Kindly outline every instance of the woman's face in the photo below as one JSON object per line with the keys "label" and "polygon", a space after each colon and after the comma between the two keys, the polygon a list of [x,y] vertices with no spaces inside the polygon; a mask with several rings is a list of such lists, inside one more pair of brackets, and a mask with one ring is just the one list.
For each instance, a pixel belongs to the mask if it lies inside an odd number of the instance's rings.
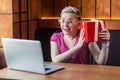
{"label": "woman's face", "polygon": [[61,16],[60,23],[61,29],[64,35],[72,35],[76,34],[79,27],[79,21],[76,19],[75,14],[71,13],[63,13]]}

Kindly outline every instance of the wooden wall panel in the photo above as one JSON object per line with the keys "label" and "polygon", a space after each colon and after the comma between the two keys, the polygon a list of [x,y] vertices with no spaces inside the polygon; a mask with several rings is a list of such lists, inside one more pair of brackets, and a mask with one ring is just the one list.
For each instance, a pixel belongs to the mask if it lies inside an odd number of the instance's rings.
{"label": "wooden wall panel", "polygon": [[4,13],[8,13],[12,12],[12,0],[0,0],[0,12]]}
{"label": "wooden wall panel", "polygon": [[[0,37],[3,38],[1,37],[12,38],[13,36],[13,31],[12,24],[13,26],[12,21],[12,15],[0,15]],[[1,39],[0,41],[0,45],[3,45],[1,43]]]}
{"label": "wooden wall panel", "polygon": [[35,19],[34,21],[30,21],[29,23],[29,27],[28,32],[29,30],[29,36],[28,34],[29,38],[30,39],[34,40],[34,35],[35,31],[38,26],[37,25],[37,21]]}
{"label": "wooden wall panel", "polygon": [[12,24],[13,26],[12,21],[12,15],[0,15],[0,32],[1,34],[2,32],[1,37],[12,37]]}
{"label": "wooden wall panel", "polygon": [[14,23],[13,26],[13,36],[14,38],[18,38],[19,39],[21,35],[20,23]]}
{"label": "wooden wall panel", "polygon": [[[20,14],[19,16],[20,11],[20,7],[18,6],[20,6],[19,2],[21,1],[18,0],[14,0],[12,1],[13,3],[12,2],[13,9],[12,7],[13,11],[13,22],[19,22],[20,20]],[[14,26],[14,25],[13,24],[13,26]]]}
{"label": "wooden wall panel", "polygon": [[26,12],[27,10],[27,5],[26,7],[27,1],[25,0],[21,0],[21,12]]}
{"label": "wooden wall panel", "polygon": [[21,13],[21,21],[27,21],[27,13]]}
{"label": "wooden wall panel", "polygon": [[[38,11],[40,14],[41,15],[42,12],[44,17],[51,17],[52,19],[55,15],[56,18],[60,16],[59,15],[61,11],[65,6],[70,6],[68,5],[74,6],[79,9],[82,14],[82,19],[89,19],[93,18],[106,19],[114,19],[118,18],[116,19],[120,18],[120,10],[119,12],[120,6],[120,0],[73,0],[75,1],[71,0],[37,0],[40,2],[39,7],[41,7],[43,10],[40,9],[40,12],[38,8]],[[39,19],[41,18],[40,16],[39,18]],[[37,15],[39,16],[39,14]],[[45,18],[47,19],[49,18]],[[42,4],[43,3],[45,4]]]}
{"label": "wooden wall panel", "polygon": [[[77,8],[81,14],[81,5],[82,7],[81,3],[82,5],[81,0],[68,0],[68,6],[72,6]],[[77,6],[76,4],[77,2]]]}
{"label": "wooden wall panel", "polygon": [[[37,12],[38,9],[38,2],[42,2],[40,1],[42,0],[37,1],[39,0],[29,0],[27,1],[31,3],[30,5],[29,3],[28,11],[29,17],[30,17],[28,21],[27,22],[28,27],[27,25],[27,31],[29,31],[25,34],[27,34],[28,39],[34,39],[34,32],[37,27],[38,12],[37,14],[38,10]],[[39,4],[42,5],[40,3]],[[50,1],[51,1],[52,0],[50,0]],[[39,7],[39,9],[40,9],[40,8]]]}
{"label": "wooden wall panel", "polygon": [[13,17],[13,22],[19,22],[20,19],[19,14],[13,14],[14,18]]}
{"label": "wooden wall panel", "polygon": [[120,30],[120,20],[107,20],[106,23],[108,29],[111,30]]}
{"label": "wooden wall panel", "polygon": [[96,0],[96,18],[103,19],[110,19],[110,0]]}
{"label": "wooden wall panel", "polygon": [[27,39],[28,37],[28,31],[26,30],[28,30],[27,26],[27,22],[22,22],[21,27],[22,35],[21,33],[22,39]]}
{"label": "wooden wall panel", "polygon": [[95,18],[95,0],[82,0],[82,18],[84,19],[88,18],[87,19],[91,18]]}
{"label": "wooden wall panel", "polygon": [[[119,25],[120,17],[120,10],[119,12],[120,6],[120,1],[118,0],[53,0],[53,6],[54,6],[52,10],[53,11],[54,9],[55,19],[54,16],[51,16],[51,19],[47,18],[45,19],[41,19],[41,17],[40,17],[37,18],[42,20],[38,20],[38,26],[44,28],[49,28],[47,27],[54,28],[58,28],[59,25],[58,24],[56,21],[56,18],[57,20],[60,16],[61,10],[66,6],[73,6],[79,9],[82,15],[82,20],[88,20],[92,18],[102,19],[106,21],[107,21],[108,29],[113,30],[111,29],[116,30],[118,30],[116,29],[120,30],[120,26],[116,26]],[[40,0],[43,1],[48,1],[46,0]],[[41,3],[41,8],[43,7]],[[38,12],[41,13],[42,9],[41,11]],[[37,15],[39,16],[39,14]],[[116,19],[118,20],[115,20]]]}
{"label": "wooden wall panel", "polygon": [[12,1],[13,3],[12,2],[13,9],[12,7],[13,11],[14,12],[19,12],[19,0],[14,0]]}
{"label": "wooden wall panel", "polygon": [[[12,0],[0,0],[0,38],[4,37],[9,38],[13,37],[13,31],[12,28],[13,30],[12,25],[13,25],[12,22]],[[2,46],[1,39],[0,41],[0,46]]]}
{"label": "wooden wall panel", "polygon": [[[37,0],[28,0],[28,20],[35,19],[37,19],[37,6],[36,3],[37,5]],[[26,6],[26,5],[25,4],[25,6]]]}
{"label": "wooden wall panel", "polygon": [[[13,28],[14,38],[30,39],[34,39],[33,33],[31,33],[29,29],[34,30],[34,32],[37,26],[37,20],[38,15],[37,14],[38,0],[28,0],[28,3],[27,0],[17,0],[19,1],[13,0],[13,11],[15,11],[13,14],[13,22],[14,20],[13,24]],[[19,4],[17,5],[16,6],[15,8],[15,3],[16,4]],[[32,22],[36,22],[36,23],[32,23]]]}
{"label": "wooden wall panel", "polygon": [[43,3],[42,5],[42,0],[37,0],[37,5],[36,3],[37,7],[37,18],[40,19],[43,17],[42,15],[42,11],[43,7],[42,9]]}
{"label": "wooden wall panel", "polygon": [[120,21],[120,0],[112,0],[111,5],[112,3],[111,8],[111,18],[114,19],[119,19]]}
{"label": "wooden wall panel", "polygon": [[55,10],[55,17],[60,17],[61,10],[66,6],[67,6],[67,0],[55,0],[55,4],[54,2],[55,6],[54,5]]}
{"label": "wooden wall panel", "polygon": [[57,19],[50,19],[52,20],[48,19],[43,19],[45,20],[38,20],[39,24],[38,22],[38,28],[60,28],[60,26]]}
{"label": "wooden wall panel", "polygon": [[51,17],[54,17],[54,0],[42,0],[42,17],[49,17],[47,18]]}

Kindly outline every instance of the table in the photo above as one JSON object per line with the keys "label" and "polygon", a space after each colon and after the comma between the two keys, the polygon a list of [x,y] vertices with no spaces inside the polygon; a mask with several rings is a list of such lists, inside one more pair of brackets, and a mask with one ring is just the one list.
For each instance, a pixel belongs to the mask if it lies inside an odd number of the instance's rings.
{"label": "table", "polygon": [[65,67],[64,69],[57,71],[56,72],[45,75],[34,73],[21,71],[15,70],[11,70],[7,68],[5,68],[1,70],[0,71],[0,78],[6,78],[13,79],[18,80],[16,79],[23,80],[120,80],[120,67],[118,66],[113,66],[97,65],[82,64],[78,64],[64,63],[57,63],[47,62],[45,63],[52,64],[61,65]]}

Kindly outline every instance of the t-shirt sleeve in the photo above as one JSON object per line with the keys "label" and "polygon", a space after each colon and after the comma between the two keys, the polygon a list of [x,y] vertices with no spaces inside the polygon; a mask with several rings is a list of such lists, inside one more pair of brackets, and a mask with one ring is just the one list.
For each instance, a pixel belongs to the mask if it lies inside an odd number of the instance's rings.
{"label": "t-shirt sleeve", "polygon": [[50,39],[50,41],[57,42],[58,37],[57,39],[57,33],[53,33]]}

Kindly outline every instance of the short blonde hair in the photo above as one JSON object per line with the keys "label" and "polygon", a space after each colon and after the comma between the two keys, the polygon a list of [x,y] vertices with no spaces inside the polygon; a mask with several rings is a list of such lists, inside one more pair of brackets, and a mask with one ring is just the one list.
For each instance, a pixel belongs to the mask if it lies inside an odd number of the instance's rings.
{"label": "short blonde hair", "polygon": [[75,14],[75,16],[80,22],[81,18],[80,13],[78,9],[74,7],[70,6],[68,6],[64,8],[63,9],[61,12],[60,16],[64,13],[71,13]]}

